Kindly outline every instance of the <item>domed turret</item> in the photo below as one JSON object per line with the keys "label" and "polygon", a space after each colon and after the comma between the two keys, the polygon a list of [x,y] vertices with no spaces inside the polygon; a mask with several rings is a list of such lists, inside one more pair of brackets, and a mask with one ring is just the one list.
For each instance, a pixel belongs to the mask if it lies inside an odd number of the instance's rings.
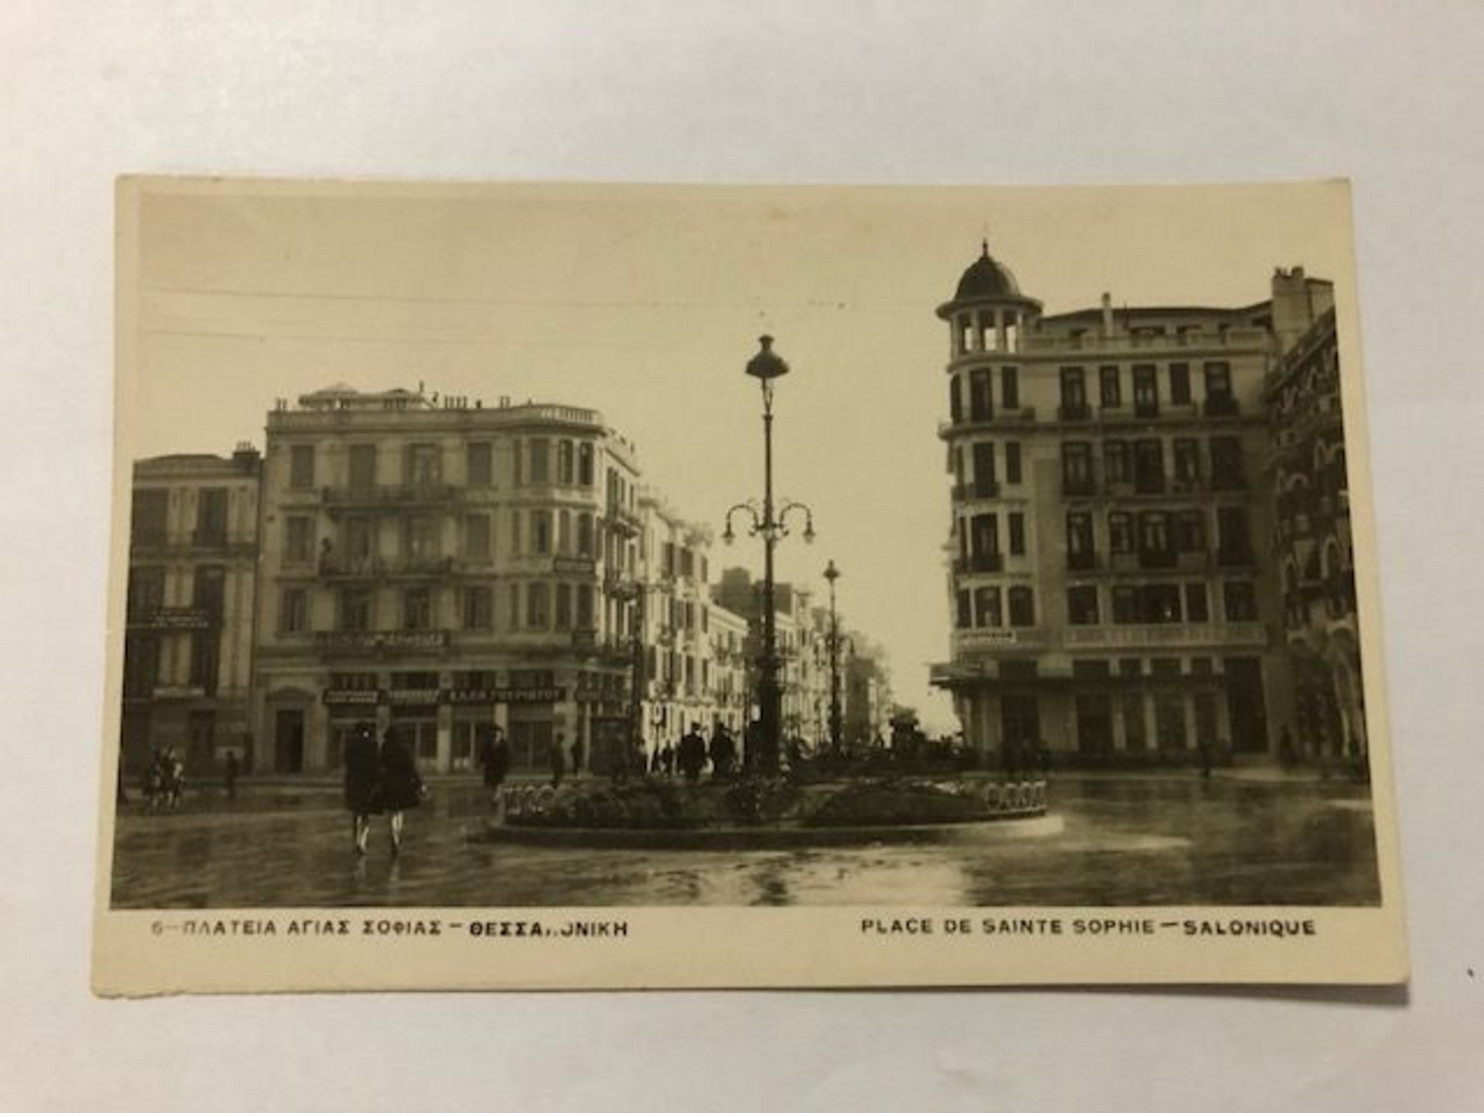
{"label": "domed turret", "polygon": [[1022,294],[1014,276],[1008,267],[990,255],[987,240],[982,243],[981,255],[962,273],[953,299],[937,308],[937,316],[950,323],[952,334],[951,354],[955,358],[978,352],[1015,352],[1018,348],[1021,329],[1040,315],[1041,303]]}

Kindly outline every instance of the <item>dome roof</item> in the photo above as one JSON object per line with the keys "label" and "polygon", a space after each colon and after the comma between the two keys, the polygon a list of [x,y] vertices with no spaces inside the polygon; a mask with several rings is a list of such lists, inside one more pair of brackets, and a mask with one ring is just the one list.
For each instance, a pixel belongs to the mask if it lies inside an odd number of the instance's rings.
{"label": "dome roof", "polygon": [[1017,282],[1008,268],[990,256],[986,239],[983,243],[982,255],[965,270],[958,284],[954,301],[1008,298],[1022,298]]}

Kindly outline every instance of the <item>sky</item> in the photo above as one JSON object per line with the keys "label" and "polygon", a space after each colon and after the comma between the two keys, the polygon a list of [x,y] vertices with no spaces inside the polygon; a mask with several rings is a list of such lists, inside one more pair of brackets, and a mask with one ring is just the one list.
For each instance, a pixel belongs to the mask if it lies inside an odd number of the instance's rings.
{"label": "sky", "polygon": [[[1309,274],[1347,283],[1352,269],[1347,190],[1338,184],[1149,188],[936,188],[353,185],[149,180],[138,193],[137,221],[123,220],[119,437],[125,456],[228,451],[241,440],[259,445],[270,405],[339,381],[364,390],[417,386],[494,403],[501,397],[590,407],[637,445],[645,477],[686,518],[719,528],[727,507],[762,493],[761,403],[756,383],[742,372],[765,332],[792,367],[775,396],[775,493],[810,506],[818,535],[811,547],[796,533],[778,547],[778,578],[826,590],[820,571],[833,559],[842,623],[887,649],[896,701],[916,708],[931,732],[955,729],[948,699],[928,686],[928,664],[947,660],[950,616],[945,568],[950,484],[936,425],[946,417],[948,330],[935,316],[984,240],[1049,314],[1096,304],[1106,290],[1117,304],[1247,305],[1267,297],[1274,267],[1304,265]],[[743,534],[730,549],[717,542],[711,565],[762,568],[761,543]]]}

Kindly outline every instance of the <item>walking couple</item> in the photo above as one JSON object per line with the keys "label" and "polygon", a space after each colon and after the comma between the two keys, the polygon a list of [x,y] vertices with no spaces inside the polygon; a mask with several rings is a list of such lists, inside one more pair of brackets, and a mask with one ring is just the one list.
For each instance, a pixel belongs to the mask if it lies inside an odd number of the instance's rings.
{"label": "walking couple", "polygon": [[394,856],[401,852],[404,810],[419,806],[426,794],[426,787],[416,768],[415,759],[405,740],[405,730],[395,725],[388,728],[378,748],[374,726],[362,721],[352,731],[345,753],[345,803],[353,818],[353,835],[356,854],[366,854],[373,815],[389,814],[391,849]]}

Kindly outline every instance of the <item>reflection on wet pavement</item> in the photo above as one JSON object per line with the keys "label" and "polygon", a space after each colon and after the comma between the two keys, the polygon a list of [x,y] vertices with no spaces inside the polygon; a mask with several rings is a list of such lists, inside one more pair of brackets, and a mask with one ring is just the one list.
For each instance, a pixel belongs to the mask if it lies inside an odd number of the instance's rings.
{"label": "reflection on wet pavement", "polygon": [[1066,820],[1059,835],[1008,838],[987,827],[943,843],[746,852],[547,848],[470,841],[484,832],[488,809],[474,786],[441,788],[432,807],[409,813],[402,856],[391,857],[385,819],[374,831],[368,857],[353,854],[349,820],[328,792],[157,817],[126,810],[118,820],[113,887],[114,905],[128,908],[321,906],[914,905],[1374,904],[1380,901],[1369,800],[1353,785],[1253,783],[1170,778],[1061,777],[1053,784],[1053,810]]}

